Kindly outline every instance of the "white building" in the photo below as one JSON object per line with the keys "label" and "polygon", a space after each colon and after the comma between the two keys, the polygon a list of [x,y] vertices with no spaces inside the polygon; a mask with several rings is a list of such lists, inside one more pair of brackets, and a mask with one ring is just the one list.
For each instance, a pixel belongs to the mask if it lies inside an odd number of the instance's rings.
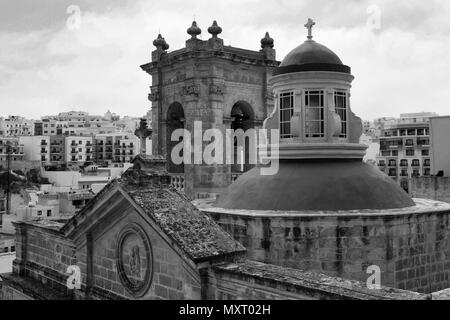
{"label": "white building", "polygon": [[25,153],[24,160],[29,161],[40,161],[45,164],[50,163],[51,159],[50,155],[51,151],[50,144],[50,136],[22,136],[18,139],[23,146],[24,152]]}
{"label": "white building", "polygon": [[93,161],[93,155],[94,151],[93,142],[93,138],[84,136],[70,136],[66,138],[65,142],[66,162],[69,163],[78,163],[83,164],[87,162]]}
{"label": "white building", "polygon": [[0,136],[10,137],[25,136],[30,136],[34,134],[34,124],[33,120],[29,120],[19,116],[10,116],[7,118],[0,117]]}
{"label": "white building", "polygon": [[412,177],[427,176],[431,176],[430,141],[430,117],[436,116],[436,113],[422,113],[402,114],[399,119],[390,120],[385,122],[380,137],[380,152],[377,158],[379,168],[384,172],[394,179],[398,181],[405,190],[409,190],[409,179]]}

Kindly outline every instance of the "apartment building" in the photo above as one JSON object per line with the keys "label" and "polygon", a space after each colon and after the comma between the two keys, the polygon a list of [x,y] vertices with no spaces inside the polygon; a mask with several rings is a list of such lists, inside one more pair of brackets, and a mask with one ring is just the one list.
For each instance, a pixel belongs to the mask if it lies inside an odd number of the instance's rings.
{"label": "apartment building", "polygon": [[50,160],[52,164],[57,165],[64,163],[66,158],[66,154],[65,152],[66,148],[65,141],[65,137],[61,135],[53,135],[51,136],[50,137]]}
{"label": "apartment building", "polygon": [[431,153],[432,170],[431,173],[435,175],[439,174],[446,177],[450,177],[450,116],[443,116],[441,117],[431,117],[430,122]]}
{"label": "apartment building", "polygon": [[0,117],[0,136],[9,137],[25,136],[29,136],[33,135],[34,131],[34,124],[33,120],[29,120],[19,116],[10,116],[7,118]]}
{"label": "apartment building", "polygon": [[28,161],[40,161],[44,164],[50,164],[51,160],[50,137],[48,136],[22,136],[18,138],[23,146],[25,155],[23,160]]}
{"label": "apartment building", "polygon": [[95,150],[93,142],[94,138],[93,137],[79,136],[69,136],[65,138],[65,161],[68,163],[78,163],[82,164],[86,162],[94,161],[94,156]]}
{"label": "apartment building", "polygon": [[9,148],[9,152],[11,161],[23,161],[25,156],[23,143],[21,144],[18,137],[0,137],[0,161],[3,162],[7,161],[8,149]]}
{"label": "apartment building", "polygon": [[380,152],[377,158],[378,167],[389,176],[398,181],[405,190],[409,190],[409,179],[413,177],[426,176],[431,176],[431,172],[430,129],[430,117],[437,115],[433,113],[416,113],[412,114],[402,114],[399,119],[391,120],[385,123],[380,136]]}
{"label": "apartment building", "polygon": [[139,138],[130,133],[116,133],[112,134],[100,134],[96,136],[96,161],[99,163],[104,163],[108,164],[115,163],[123,163],[130,162],[134,156],[139,153]]}

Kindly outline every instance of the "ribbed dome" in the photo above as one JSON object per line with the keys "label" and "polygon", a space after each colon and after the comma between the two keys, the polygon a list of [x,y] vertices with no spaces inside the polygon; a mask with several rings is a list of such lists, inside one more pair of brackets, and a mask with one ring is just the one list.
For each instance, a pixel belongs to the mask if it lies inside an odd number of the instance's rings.
{"label": "ribbed dome", "polygon": [[376,168],[366,164],[359,160],[339,160],[333,159],[319,160],[313,160],[293,161],[281,160],[278,173],[274,175],[260,175],[260,168],[254,168],[237,179],[216,201],[215,207],[227,209],[289,211],[333,211],[374,209],[378,210],[400,208],[414,206],[412,199],[393,180]]}
{"label": "ribbed dome", "polygon": [[284,58],[279,67],[273,75],[293,72],[308,71],[330,71],[350,73],[350,67],[344,65],[338,56],[331,50],[325,46],[318,43],[312,40],[308,40],[303,43],[294,49]]}

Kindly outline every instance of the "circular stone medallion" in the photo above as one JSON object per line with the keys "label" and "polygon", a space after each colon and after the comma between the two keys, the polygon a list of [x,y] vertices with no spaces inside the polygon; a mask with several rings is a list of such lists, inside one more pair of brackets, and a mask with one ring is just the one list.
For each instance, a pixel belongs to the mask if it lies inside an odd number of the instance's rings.
{"label": "circular stone medallion", "polygon": [[153,270],[152,269],[153,258],[152,255],[152,251],[149,239],[141,227],[135,224],[128,225],[120,232],[117,247],[117,259],[116,264],[120,280],[129,293],[136,297],[143,296],[148,290],[151,284]]}

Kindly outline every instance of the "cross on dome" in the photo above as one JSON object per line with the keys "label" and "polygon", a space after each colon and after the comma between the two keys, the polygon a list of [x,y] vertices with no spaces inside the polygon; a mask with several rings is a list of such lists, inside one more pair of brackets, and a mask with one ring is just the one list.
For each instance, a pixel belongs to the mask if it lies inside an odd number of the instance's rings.
{"label": "cross on dome", "polygon": [[308,18],[308,20],[306,24],[304,25],[308,30],[308,40],[311,40],[313,38],[312,33],[312,28],[316,23],[310,18]]}

